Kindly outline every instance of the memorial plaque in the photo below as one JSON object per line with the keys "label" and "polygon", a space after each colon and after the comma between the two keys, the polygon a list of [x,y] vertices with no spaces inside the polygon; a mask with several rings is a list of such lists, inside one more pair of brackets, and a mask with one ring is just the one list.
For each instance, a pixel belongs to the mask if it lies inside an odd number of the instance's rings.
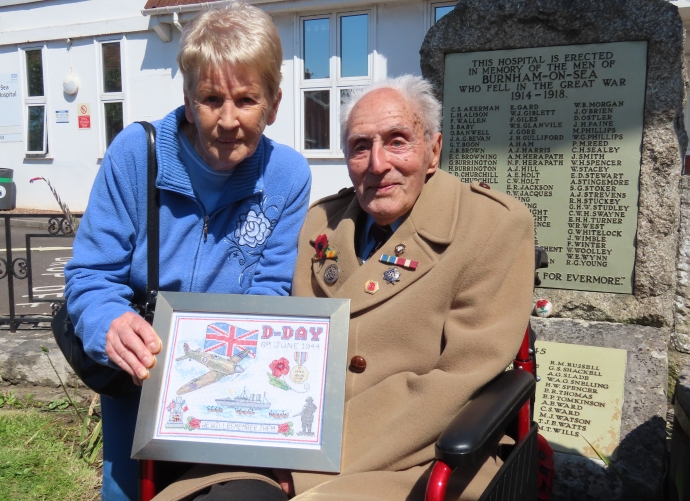
{"label": "memorial plaque", "polygon": [[539,271],[542,287],[631,294],[634,268],[646,70],[647,41],[640,41],[447,54],[445,58],[442,167],[467,182],[482,181],[522,201],[534,215],[537,244],[546,249],[550,258],[548,270]]}
{"label": "memorial plaque", "polygon": [[619,444],[627,357],[627,350],[541,341],[536,341],[536,347],[539,381],[537,385],[534,418],[539,425],[540,432],[556,451],[594,458],[598,457],[587,441],[608,457],[612,456]]}

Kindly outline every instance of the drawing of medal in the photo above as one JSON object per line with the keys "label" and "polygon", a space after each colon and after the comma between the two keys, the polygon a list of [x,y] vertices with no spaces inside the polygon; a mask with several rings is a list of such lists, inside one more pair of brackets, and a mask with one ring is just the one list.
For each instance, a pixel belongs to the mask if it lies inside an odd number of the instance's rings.
{"label": "drawing of medal", "polygon": [[290,372],[289,376],[291,380],[297,384],[301,384],[305,382],[308,378],[309,374],[308,370],[304,367],[304,363],[305,363],[308,357],[308,352],[294,352],[294,360],[298,365],[294,366]]}

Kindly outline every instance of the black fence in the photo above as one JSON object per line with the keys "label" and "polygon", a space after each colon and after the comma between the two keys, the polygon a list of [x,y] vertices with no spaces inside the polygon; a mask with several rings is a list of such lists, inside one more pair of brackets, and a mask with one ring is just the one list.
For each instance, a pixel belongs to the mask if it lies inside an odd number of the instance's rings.
{"label": "black fence", "polygon": [[[45,239],[56,238],[64,239],[74,236],[74,230],[64,216],[54,213],[40,213],[22,214],[10,213],[4,214],[0,213],[0,217],[4,219],[5,233],[5,258],[0,257],[0,281],[7,279],[7,300],[9,308],[9,315],[0,316],[0,324],[9,325],[11,332],[15,332],[18,326],[23,323],[34,323],[50,321],[53,316],[64,302],[64,298],[61,293],[45,294],[36,293],[34,289],[35,280],[32,262],[32,240],[40,239],[44,243]],[[31,303],[51,303],[51,313],[34,315],[30,314],[17,315],[17,287],[24,281],[28,282],[28,298]],[[30,219],[41,223],[35,232],[25,233],[25,255],[15,256],[13,250],[12,221],[16,222],[15,228],[27,226],[18,221],[22,219]],[[57,272],[55,276],[64,276]],[[74,215],[77,220],[81,215]],[[64,285],[64,277],[61,284]]]}

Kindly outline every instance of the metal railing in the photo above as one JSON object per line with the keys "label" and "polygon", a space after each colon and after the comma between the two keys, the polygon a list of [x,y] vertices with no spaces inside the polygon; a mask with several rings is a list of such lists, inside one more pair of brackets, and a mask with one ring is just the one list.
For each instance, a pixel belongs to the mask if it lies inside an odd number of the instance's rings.
{"label": "metal railing", "polygon": [[[34,294],[33,286],[34,282],[32,263],[31,242],[32,238],[57,238],[74,237],[74,232],[69,223],[62,214],[54,213],[32,213],[24,214],[10,213],[4,214],[0,213],[0,217],[4,218],[5,232],[5,247],[6,251],[5,258],[0,257],[0,280],[7,279],[9,315],[0,317],[0,324],[9,324],[10,332],[16,332],[17,327],[23,323],[34,323],[50,321],[52,317],[64,302],[64,298],[46,298],[39,294]],[[11,220],[24,219],[38,219],[47,218],[47,233],[30,233],[25,235],[26,243],[25,251],[27,256],[15,257],[13,253],[12,232]],[[51,303],[51,315],[16,315],[16,305],[15,280],[28,280],[28,295],[30,303],[38,303],[42,302]],[[74,215],[75,218],[81,218],[81,215]]]}

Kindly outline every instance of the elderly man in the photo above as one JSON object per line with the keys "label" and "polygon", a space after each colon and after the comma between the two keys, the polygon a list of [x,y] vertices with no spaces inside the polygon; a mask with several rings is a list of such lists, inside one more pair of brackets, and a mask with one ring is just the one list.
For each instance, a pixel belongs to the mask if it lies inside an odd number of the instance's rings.
{"label": "elderly man", "polygon": [[[438,169],[442,142],[439,126],[441,109],[429,84],[419,77],[406,76],[373,84],[343,106],[342,126],[345,158],[354,187],[312,205],[301,233],[293,287],[293,295],[351,299],[348,357],[351,361],[347,376],[342,462],[340,475],[276,472],[283,489],[296,492],[298,500],[422,499],[438,436],[455,415],[485,384],[505,369],[518,350],[531,308],[534,260],[533,218],[523,204],[483,184],[467,185]],[[455,472],[446,499],[477,499],[497,469],[497,458],[491,457],[476,470]],[[318,257],[315,245],[336,251],[338,258]],[[222,479],[248,478],[234,473]]]}

